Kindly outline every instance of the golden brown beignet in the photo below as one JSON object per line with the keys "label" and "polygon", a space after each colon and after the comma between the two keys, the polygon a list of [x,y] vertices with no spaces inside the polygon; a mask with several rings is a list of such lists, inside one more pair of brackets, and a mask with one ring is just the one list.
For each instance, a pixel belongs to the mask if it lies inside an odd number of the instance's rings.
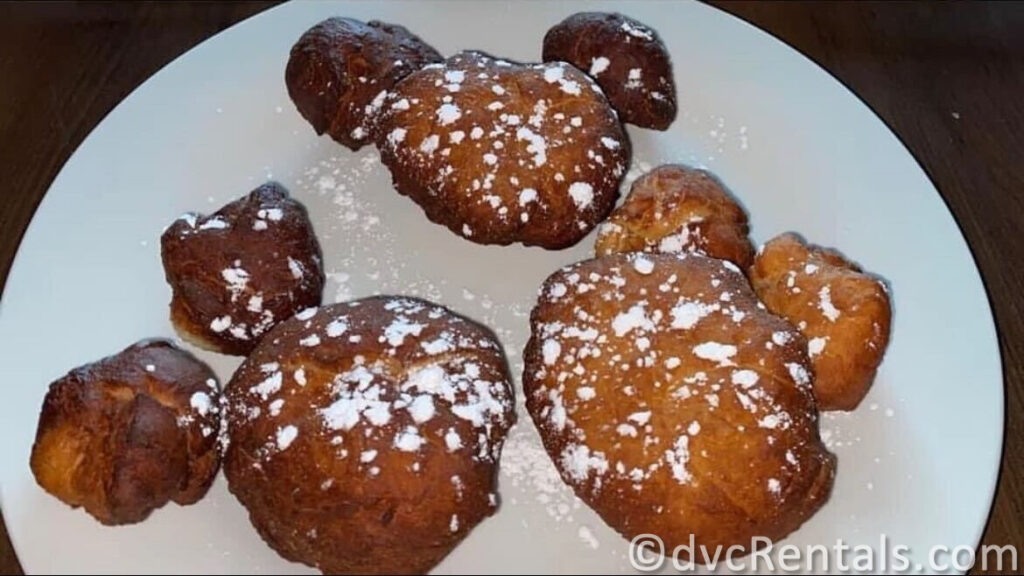
{"label": "golden brown beignet", "polygon": [[887,347],[890,330],[891,308],[888,292],[883,282],[863,272],[836,251],[806,244],[799,236],[790,233],[781,235],[767,242],[760,250],[749,273],[754,289],[769,310],[788,319],[799,328],[808,340],[808,350],[815,374],[814,391],[819,407],[824,410],[854,410],[869,390]]}
{"label": "golden brown beignet", "polygon": [[729,262],[699,256],[631,253],[615,255],[570,265],[554,273],[544,284],[531,317],[532,336],[525,350],[524,390],[528,411],[564,481],[612,527],[629,539],[646,532],[661,537],[667,550],[687,543],[693,533],[696,545],[749,548],[753,536],[781,539],[815,513],[827,499],[833,482],[835,459],[821,444],[804,340],[788,322],[762,309],[742,273]]}
{"label": "golden brown beignet", "polygon": [[139,523],[170,500],[182,505],[194,504],[204,496],[218,471],[219,394],[217,380],[210,369],[191,355],[162,340],[142,341],[115,355],[75,369],[51,384],[43,403],[30,465],[40,487],[72,507],[80,507],[105,525]]}
{"label": "golden brown beignet", "polygon": [[369,141],[374,123],[384,97],[397,81],[426,64],[441,61],[442,57],[436,50],[402,26],[378,21],[363,22],[349,18],[333,17],[320,22],[304,33],[292,48],[285,76],[289,94],[302,116],[311,123],[318,135],[327,132],[334,140],[356,151]]}
{"label": "golden brown beignet", "polygon": [[695,252],[730,261],[745,270],[752,262],[754,250],[748,237],[749,229],[746,213],[713,175],[705,171],[678,165],[663,165],[652,170],[633,183],[629,196],[600,226],[595,248],[596,256],[635,251],[668,253]]}
{"label": "golden brown beignet", "polygon": [[228,204],[209,217],[188,213],[176,220],[161,236],[161,252],[166,278],[172,289],[171,320],[182,338],[204,349],[234,355],[246,355],[272,326],[306,308],[320,305],[325,280],[319,245],[304,207],[289,197],[287,191],[276,182],[261,185],[247,196]]}
{"label": "golden brown beignet", "polygon": [[306,311],[274,328],[236,373],[226,390],[230,439],[224,466],[230,489],[249,511],[250,519],[265,541],[285,558],[314,566],[326,573],[426,573],[445,556],[482,520],[495,511],[498,462],[507,430],[515,420],[511,382],[503,352],[490,331],[426,301],[399,297],[375,297]]}
{"label": "golden brown beignet", "polygon": [[543,58],[544,62],[561,61],[568,62],[593,77],[600,86],[624,122],[651,129],[666,130],[675,118],[677,110],[675,88],[670,57],[667,49],[655,31],[633,19],[618,13],[586,12],[572,15],[547,31],[543,43]]}
{"label": "golden brown beignet", "polygon": [[574,67],[563,63],[529,65],[509,62],[475,52],[461,52],[441,64],[427,66],[398,83],[385,101],[377,138],[382,160],[390,168],[396,189],[420,205],[429,219],[476,243],[505,245],[515,242],[558,250],[576,243],[612,210],[630,157],[630,145],[615,113],[594,82]]}

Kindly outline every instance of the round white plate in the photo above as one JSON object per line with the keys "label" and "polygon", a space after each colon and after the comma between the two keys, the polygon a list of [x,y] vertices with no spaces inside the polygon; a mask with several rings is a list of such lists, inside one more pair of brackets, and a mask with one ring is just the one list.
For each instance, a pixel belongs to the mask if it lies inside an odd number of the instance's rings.
{"label": "round white plate", "polygon": [[[27,464],[46,385],[73,367],[113,353],[142,337],[172,336],[158,242],[161,229],[186,210],[211,211],[273,177],[310,208],[330,273],[325,302],[383,292],[413,294],[436,300],[497,330],[518,376],[535,288],[557,267],[592,255],[592,237],[565,251],[474,245],[427,221],[417,206],[394,192],[374,149],[354,153],[317,136],[290,103],[282,77],[290,46],[307,27],[332,14],[404,23],[445,54],[472,47],[514,59],[537,60],[546,29],[575,10],[618,9],[656,27],[672,53],[681,111],[668,133],[629,128],[635,154],[629,180],[662,161],[701,165],[717,173],[747,206],[758,243],[784,230],[798,230],[815,242],[837,247],[892,283],[895,313],[891,344],[876,383],[858,412],[823,416],[822,435],[840,459],[831,501],[785,543],[870,545],[880,554],[880,535],[911,548],[913,560],[926,566],[931,546],[976,545],[989,511],[1000,457],[1003,415],[1002,379],[996,335],[982,283],[956,224],[935,189],[906,149],[871,111],[833,78],[781,42],[718,10],[695,3],[634,2],[594,6],[581,3],[360,2],[284,4],[237,25],[181,56],[137,89],[94,130],[58,175],[32,222],[11,271],[0,309],[0,371],[5,386],[0,411],[0,503],[21,562],[28,572],[169,572],[260,573],[309,572],[305,566],[287,563],[262,543],[220,478],[204,501],[190,507],[167,506],[139,525],[107,529],[38,489]],[[627,543],[565,489],[542,451],[532,424],[522,411],[502,462],[500,512],[477,527],[435,572],[630,572]],[[226,382],[238,360],[202,352]]]}

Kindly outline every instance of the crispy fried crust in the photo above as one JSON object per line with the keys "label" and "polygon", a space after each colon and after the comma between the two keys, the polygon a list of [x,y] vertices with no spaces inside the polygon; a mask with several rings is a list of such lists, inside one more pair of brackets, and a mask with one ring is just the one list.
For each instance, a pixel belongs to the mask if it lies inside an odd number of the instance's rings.
{"label": "crispy fried crust", "polygon": [[891,304],[884,282],[865,273],[835,251],[807,244],[796,234],[783,234],[767,242],[759,252],[749,274],[755,290],[768,309],[788,319],[798,327],[808,340],[810,358],[816,375],[814,389],[818,404],[824,410],[851,410],[857,407],[869,390],[887,347],[891,320]]}
{"label": "crispy fried crust", "polygon": [[601,225],[595,246],[597,256],[634,251],[669,253],[682,252],[695,252],[730,261],[743,269],[749,267],[753,260],[754,251],[748,236],[749,230],[747,216],[743,209],[727,191],[718,179],[708,172],[679,165],[663,165],[654,169],[634,182],[629,195],[623,204],[614,210],[606,222]]}
{"label": "crispy fried crust", "polygon": [[441,61],[442,57],[436,50],[402,26],[376,21],[365,23],[349,18],[334,17],[320,22],[304,33],[292,48],[285,76],[288,92],[300,113],[314,128],[318,135],[327,132],[334,140],[356,151],[367,143],[384,95],[397,81],[426,64]]}
{"label": "crispy fried crust", "polygon": [[632,254],[600,258],[567,266],[546,279],[531,317],[532,336],[525,350],[524,390],[528,410],[564,481],[612,527],[628,538],[648,532],[660,536],[669,550],[688,541],[691,532],[698,546],[748,546],[755,535],[778,540],[799,526],[825,503],[832,485],[836,460],[820,442],[804,340],[789,323],[761,308],[741,272],[730,263],[697,255]]}
{"label": "crispy fried crust", "polygon": [[637,21],[618,13],[589,12],[573,14],[547,31],[543,43],[543,58],[544,62],[565,61],[588,73],[596,80],[624,122],[658,130],[666,130],[675,119],[677,110],[674,80],[669,53],[656,32]]}
{"label": "crispy fried crust", "polygon": [[477,52],[463,52],[448,59],[444,64],[428,66],[400,81],[385,102],[377,136],[382,159],[391,171],[396,189],[419,204],[429,219],[476,243],[505,245],[515,242],[558,250],[576,243],[610,212],[617,198],[618,188],[629,161],[630,147],[620,122],[595,83],[579,71],[563,63],[530,65],[507,62]]}
{"label": "crispy fried crust", "polygon": [[226,389],[230,442],[224,457],[229,488],[249,511],[250,519],[265,541],[285,558],[314,566],[327,573],[426,573],[481,521],[496,510],[497,467],[504,438],[514,419],[512,390],[506,362],[495,337],[486,329],[423,300],[379,296],[309,311],[278,325],[242,365]]}
{"label": "crispy fried crust", "polygon": [[319,245],[304,207],[289,197],[287,191],[275,182],[262,185],[247,196],[228,204],[211,216],[188,213],[176,220],[161,236],[161,252],[166,278],[172,289],[171,320],[183,338],[202,348],[227,354],[244,355],[251,351],[263,335],[276,323],[306,308],[320,305],[325,280]]}
{"label": "crispy fried crust", "polygon": [[207,366],[164,340],[142,341],[113,356],[77,368],[50,385],[42,407],[30,464],[39,486],[72,507],[81,507],[102,523],[110,525],[139,523],[170,500],[182,505],[194,504],[204,496],[218,469],[219,392],[215,376]]}

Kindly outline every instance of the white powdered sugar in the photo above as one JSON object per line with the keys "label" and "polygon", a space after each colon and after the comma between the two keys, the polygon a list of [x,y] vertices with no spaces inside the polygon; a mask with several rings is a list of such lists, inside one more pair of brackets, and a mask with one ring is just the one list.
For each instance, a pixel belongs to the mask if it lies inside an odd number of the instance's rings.
{"label": "white powdered sugar", "polygon": [[592,203],[594,194],[592,186],[588,183],[584,182],[573,182],[569,187],[569,194],[576,205],[578,209],[584,209]]}
{"label": "white powdered sugar", "polygon": [[600,547],[600,543],[587,526],[579,526],[577,533],[580,540],[591,549],[595,550]]}
{"label": "white powdered sugar", "polygon": [[624,20],[620,28],[620,29],[627,33],[628,35],[645,40],[653,40],[653,32],[646,28],[639,25],[635,25]]}
{"label": "white powdered sugar", "polygon": [[232,324],[232,320],[231,316],[224,316],[222,317],[218,317],[211,321],[210,326],[211,330],[216,333],[220,333],[230,328]]}
{"label": "white powdered sugar", "polygon": [[647,317],[645,310],[645,304],[641,303],[632,306],[625,312],[620,313],[613,319],[612,328],[617,337],[622,337],[634,329],[649,330],[654,330],[654,324],[652,320]]}
{"label": "white powdered sugar", "polygon": [[226,268],[221,271],[221,275],[227,284],[227,288],[232,294],[231,301],[235,302],[240,295],[244,292],[248,284],[250,278],[249,274],[245,269],[241,268],[237,260],[233,268]]}
{"label": "white powdered sugar", "polygon": [[190,398],[190,407],[201,416],[204,417],[211,412],[212,404],[210,397],[204,392],[200,391],[194,393]]}
{"label": "white powdered sugar", "polygon": [[564,69],[560,66],[556,65],[554,66],[546,67],[544,71],[544,78],[546,82],[550,83],[554,83],[559,81],[563,79],[564,73]]}
{"label": "white powdered sugar", "polygon": [[407,131],[406,129],[398,127],[399,128],[395,128],[388,134],[387,139],[388,144],[392,147],[397,147],[400,143],[404,141]]}
{"label": "white powdered sugar", "polygon": [[265,400],[270,396],[277,393],[280,389],[282,385],[282,373],[278,371],[274,371],[269,377],[250,389],[250,391]]}
{"label": "white powdered sugar", "polygon": [[454,350],[455,348],[454,344],[449,340],[443,337],[440,337],[434,340],[425,342],[421,342],[420,346],[427,354],[432,355],[440,354]]}
{"label": "white powdered sugar", "polygon": [[435,134],[432,134],[423,139],[418,149],[425,154],[431,155],[439,146],[440,140],[439,136]]}
{"label": "white powdered sugar", "polygon": [[380,385],[373,383],[376,377],[363,366],[358,366],[338,376],[336,380],[339,384],[334,402],[319,412],[327,429],[349,431],[364,418],[374,426],[383,426],[391,420],[390,403],[382,399],[383,390]]}
{"label": "white powdered sugar", "polygon": [[528,188],[521,190],[518,197],[520,206],[525,206],[530,203],[535,201],[537,198],[537,191],[531,188]]}
{"label": "white powdered sugar", "polygon": [[255,313],[259,313],[263,311],[263,298],[261,294],[257,294],[250,297],[247,305],[247,310]]}
{"label": "white powdered sugar", "polygon": [[524,126],[517,128],[516,135],[517,141],[526,141],[528,144],[525,150],[533,155],[533,162],[536,167],[540,167],[546,164],[547,158],[546,152],[547,148],[547,142],[543,137]]}
{"label": "white powdered sugar", "polygon": [[446,446],[449,452],[453,452],[463,447],[462,444],[461,438],[457,432],[453,428],[449,428],[445,434],[444,438]]}
{"label": "white powdered sugar", "polygon": [[819,298],[819,308],[824,316],[831,322],[835,322],[840,317],[840,312],[833,304],[831,300],[830,286],[823,286],[818,294]]}
{"label": "white powdered sugar", "polygon": [[629,70],[628,74],[628,78],[625,87],[627,89],[637,89],[643,86],[641,79],[642,69],[638,68],[634,68]]}
{"label": "white powdered sugar", "polygon": [[630,421],[642,426],[646,425],[650,420],[652,415],[652,411],[644,411],[640,412],[636,412],[631,414],[626,419]]}
{"label": "white powdered sugar", "polygon": [[348,325],[345,318],[338,318],[328,323],[325,329],[327,337],[336,338],[342,336],[348,329]]}
{"label": "white powdered sugar", "polygon": [[732,383],[743,388],[748,388],[758,383],[759,379],[759,375],[753,370],[737,370],[732,373],[731,378]]}
{"label": "white powdered sugar", "polygon": [[601,56],[592,59],[591,65],[589,71],[589,75],[595,77],[606,70],[610,64],[610,60],[605,57]]}
{"label": "white powdered sugar", "polygon": [[276,222],[282,220],[283,216],[283,211],[279,208],[265,208],[259,210],[257,214],[259,218]]}
{"label": "white powdered sugar", "polygon": [[424,325],[412,322],[402,316],[398,316],[385,330],[381,341],[387,340],[388,344],[394,347],[402,346],[407,335],[418,336],[425,327]]}
{"label": "white powdered sugar", "polygon": [[543,362],[547,365],[553,365],[558,359],[561,352],[561,347],[558,341],[551,339],[546,339],[542,346]]}
{"label": "white powdered sugar", "polygon": [[415,452],[419,450],[422,445],[427,441],[421,436],[416,428],[410,426],[396,436],[394,440],[394,447],[401,451],[408,452]]}
{"label": "white powdered sugar", "polygon": [[437,112],[437,121],[443,126],[448,125],[453,123],[463,116],[460,109],[457,105],[450,103],[446,103],[441,105]]}
{"label": "white powdered sugar", "polygon": [[673,444],[673,448],[664,452],[665,459],[670,468],[672,477],[680,484],[687,484],[692,480],[692,476],[687,469],[687,464],[690,460],[689,447],[689,436],[685,435],[680,435]]}
{"label": "white powdered sugar", "polygon": [[810,375],[804,366],[796,363],[786,363],[786,367],[795,383],[801,386],[806,386],[810,385],[811,381]]}
{"label": "white powdered sugar", "polygon": [[827,338],[821,337],[813,337],[808,342],[808,353],[811,358],[821,354],[825,349],[827,342]]}
{"label": "white powdered sugar", "polygon": [[288,267],[294,279],[302,279],[304,276],[304,268],[301,263],[294,259],[289,256],[287,260]]}
{"label": "white powdered sugar", "polygon": [[435,408],[433,398],[430,394],[423,394],[416,397],[409,405],[407,409],[414,421],[418,424],[424,423],[432,419],[435,413]]}
{"label": "white powdered sugar", "polygon": [[690,228],[685,224],[678,233],[666,236],[659,241],[658,250],[663,253],[676,253],[685,252],[690,246]]}
{"label": "white powdered sugar", "polygon": [[219,217],[215,217],[217,216],[211,218],[198,227],[199,230],[214,230],[225,229],[229,228],[228,223]]}
{"label": "white powdered sugar", "polygon": [[502,455],[501,464],[502,481],[511,485],[513,495],[505,495],[504,504],[520,505],[524,504],[516,496],[528,498],[528,504],[541,505],[553,522],[559,523],[573,520],[573,511],[579,509],[582,503],[562,480],[553,462],[548,456],[534,430],[517,427],[509,437]]}
{"label": "white powdered sugar", "polygon": [[298,429],[293,425],[289,425],[278,429],[276,433],[276,443],[278,450],[282,451],[287,449],[292,443],[298,435]]}
{"label": "white powdered sugar", "polygon": [[459,84],[465,81],[465,75],[464,71],[460,70],[447,70],[444,74],[445,81],[452,84]]}
{"label": "white powdered sugar", "polygon": [[583,483],[593,474],[600,476],[608,471],[609,465],[603,453],[598,451],[592,452],[588,446],[581,444],[570,444],[561,452],[561,461],[562,468],[575,483]]}
{"label": "white powdered sugar", "polygon": [[737,347],[733,345],[725,344],[710,341],[698,345],[693,348],[694,355],[700,358],[713,361],[718,362],[720,366],[727,366],[733,364],[730,360],[737,352]]}
{"label": "white powdered sugar", "polygon": [[696,326],[699,321],[713,312],[721,309],[720,305],[716,303],[709,305],[696,300],[692,300],[682,297],[675,306],[671,309],[670,314],[673,319],[671,324],[671,328],[678,329],[688,330]]}
{"label": "white powdered sugar", "polygon": [[633,260],[634,269],[639,273],[645,275],[649,275],[654,269],[654,263],[650,259],[640,253]]}

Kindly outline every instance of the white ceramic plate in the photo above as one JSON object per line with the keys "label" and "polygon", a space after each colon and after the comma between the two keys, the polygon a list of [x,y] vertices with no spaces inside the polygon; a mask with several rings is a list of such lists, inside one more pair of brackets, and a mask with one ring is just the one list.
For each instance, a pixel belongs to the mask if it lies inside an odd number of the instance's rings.
{"label": "white ceramic plate", "polygon": [[[107,529],[38,489],[27,465],[38,413],[47,384],[77,365],[111,354],[142,337],[172,336],[158,244],[162,228],[186,210],[212,211],[271,177],[282,182],[311,209],[331,273],[325,301],[383,292],[416,294],[435,299],[496,329],[518,373],[535,289],[555,267],[590,256],[592,237],[566,251],[476,246],[427,221],[418,207],[393,191],[373,149],[354,153],[316,136],[290,103],[282,77],[290,46],[306,28],[330,14],[403,23],[446,54],[470,47],[521,60],[537,60],[545,30],[575,10],[617,9],[655,26],[672,52],[681,114],[667,133],[629,128],[635,151],[630,180],[650,166],[671,160],[705,166],[718,174],[749,208],[756,242],[793,228],[816,242],[835,246],[892,282],[895,313],[891,345],[871,394],[856,413],[823,417],[823,437],[840,458],[837,481],[829,504],[785,542],[832,545],[837,538],[878,548],[880,534],[911,548],[914,560],[926,565],[930,546],[976,545],[989,510],[1001,451],[1003,403],[1000,357],[988,302],[967,246],[941,198],[911,155],[868,108],[820,68],[767,34],[705,5],[631,2],[618,6],[577,3],[364,2],[286,4],[245,21],[186,53],[138,88],[92,132],[54,181],[26,234],[10,275],[0,310],[0,371],[5,386],[0,411],[0,493],[4,515],[22,564],[31,573],[66,572],[309,572],[308,568],[286,562],[263,544],[220,478],[204,501],[187,508],[169,505],[139,525]],[[435,572],[628,572],[627,543],[572,497],[544,456],[530,420],[522,413],[501,465],[502,510],[479,526]],[[226,381],[238,360],[202,353]]]}

